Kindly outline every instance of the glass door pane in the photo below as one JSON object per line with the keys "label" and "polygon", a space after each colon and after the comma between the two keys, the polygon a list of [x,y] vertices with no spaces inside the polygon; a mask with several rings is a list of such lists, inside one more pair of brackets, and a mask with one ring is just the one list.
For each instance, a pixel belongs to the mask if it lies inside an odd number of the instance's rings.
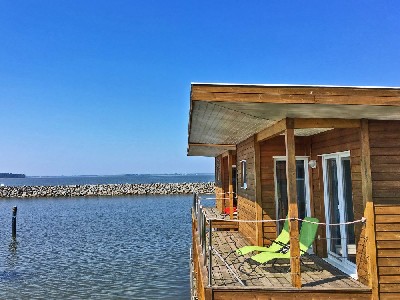
{"label": "glass door pane", "polygon": [[307,215],[306,191],[306,181],[305,174],[304,161],[302,160],[297,160],[296,163],[296,184],[297,190],[298,212],[298,216],[300,219],[304,219]]}
{"label": "glass door pane", "polygon": [[[328,199],[328,212],[329,224],[335,224],[340,223],[339,196],[338,198],[338,184],[337,163],[336,158],[327,158],[326,161],[326,189],[327,187],[326,195]],[[342,246],[340,226],[329,226],[329,235],[328,250],[331,252],[341,256],[342,252],[341,250]]]}
{"label": "glass door pane", "polygon": [[[287,217],[288,209],[287,187],[286,170],[286,161],[276,161],[276,168],[275,172],[276,180],[276,189],[277,209],[277,213],[278,219],[282,219]],[[277,222],[277,227],[278,233],[281,232],[283,225],[281,222]]]}
{"label": "glass door pane", "polygon": [[[350,161],[350,157],[342,157],[341,159],[343,178],[343,186],[344,218],[344,222],[354,221],[354,211],[352,195],[351,169]],[[349,261],[355,264],[356,262],[356,252],[355,237],[354,224],[344,226],[342,231],[346,233],[346,245],[347,243],[346,252],[346,256]]]}

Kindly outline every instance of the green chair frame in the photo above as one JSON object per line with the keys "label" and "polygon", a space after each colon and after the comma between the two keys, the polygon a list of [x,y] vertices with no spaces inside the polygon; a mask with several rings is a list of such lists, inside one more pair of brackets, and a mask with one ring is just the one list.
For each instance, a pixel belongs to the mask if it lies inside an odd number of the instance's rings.
{"label": "green chair frame", "polygon": [[[313,243],[315,239],[316,233],[317,233],[319,220],[316,218],[308,217],[303,218],[307,222],[303,222],[301,227],[299,240],[300,248],[300,255],[306,254],[308,250]],[[280,252],[275,253],[271,252],[262,252],[258,254],[251,257],[250,260],[251,260],[259,264],[263,264],[268,262],[272,260],[281,259],[290,259],[290,249],[286,249],[288,250],[284,253]]]}

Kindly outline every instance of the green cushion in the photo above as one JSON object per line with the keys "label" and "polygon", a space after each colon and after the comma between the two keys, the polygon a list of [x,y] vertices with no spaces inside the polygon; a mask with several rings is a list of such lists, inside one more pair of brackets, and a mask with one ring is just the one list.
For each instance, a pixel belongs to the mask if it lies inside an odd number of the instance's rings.
{"label": "green cushion", "polygon": [[267,247],[257,246],[245,246],[240,248],[235,251],[239,255],[244,255],[253,251],[266,252],[278,252],[282,249],[283,245],[285,245],[290,242],[289,241],[289,224],[287,219],[284,224],[284,226],[281,232],[275,241],[273,241],[271,245]]}

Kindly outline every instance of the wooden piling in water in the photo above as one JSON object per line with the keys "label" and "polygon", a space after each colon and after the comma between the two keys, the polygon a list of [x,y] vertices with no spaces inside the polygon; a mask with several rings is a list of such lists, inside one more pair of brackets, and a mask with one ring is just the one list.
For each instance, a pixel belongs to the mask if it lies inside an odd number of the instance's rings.
{"label": "wooden piling in water", "polygon": [[17,208],[15,205],[12,210],[12,238],[16,238],[16,220],[17,212]]}

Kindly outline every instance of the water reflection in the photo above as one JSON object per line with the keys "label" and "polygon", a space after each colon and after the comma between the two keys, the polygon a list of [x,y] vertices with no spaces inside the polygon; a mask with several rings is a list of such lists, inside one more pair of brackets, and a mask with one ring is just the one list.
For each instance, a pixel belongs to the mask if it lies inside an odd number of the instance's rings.
{"label": "water reflection", "polygon": [[16,238],[12,238],[11,242],[9,244],[9,259],[10,263],[13,263],[10,265],[15,265],[17,260],[17,254],[18,242]]}
{"label": "water reflection", "polygon": [[13,237],[9,245],[9,248],[10,252],[16,252],[17,248],[18,242],[16,237]]}
{"label": "water reflection", "polygon": [[188,261],[191,229],[189,209],[192,201],[192,196],[137,196],[135,197],[56,199],[0,200],[0,220],[5,220],[12,205],[18,205],[18,239],[9,240],[10,232],[0,225],[0,299],[86,298],[97,299],[111,298],[126,299],[189,299],[189,279]]}

